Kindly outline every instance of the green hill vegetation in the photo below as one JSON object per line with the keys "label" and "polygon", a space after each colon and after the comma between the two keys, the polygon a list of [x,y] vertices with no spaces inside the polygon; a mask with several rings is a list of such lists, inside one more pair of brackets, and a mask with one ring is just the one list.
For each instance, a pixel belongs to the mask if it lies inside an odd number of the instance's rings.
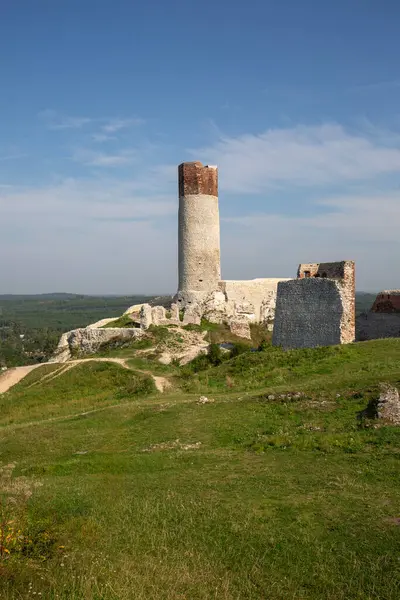
{"label": "green hill vegetation", "polygon": [[[184,366],[158,363],[160,346],[178,347],[183,334],[172,328],[153,328],[147,337],[119,348],[105,347],[98,356],[123,359],[125,366],[88,360],[76,365],[45,365],[38,368],[0,398],[1,521],[0,526],[0,598],[7,600],[31,597],[70,600],[204,600],[208,599],[329,600],[397,600],[400,596],[400,527],[399,480],[400,428],[359,417],[370,401],[378,396],[381,382],[400,385],[400,339],[372,341],[347,346],[285,352],[271,347],[258,330],[252,343],[239,345],[221,328],[213,326],[207,335],[213,342],[231,341],[228,352],[213,344],[209,353]],[[155,389],[153,376],[167,379],[171,387],[162,394]]]}

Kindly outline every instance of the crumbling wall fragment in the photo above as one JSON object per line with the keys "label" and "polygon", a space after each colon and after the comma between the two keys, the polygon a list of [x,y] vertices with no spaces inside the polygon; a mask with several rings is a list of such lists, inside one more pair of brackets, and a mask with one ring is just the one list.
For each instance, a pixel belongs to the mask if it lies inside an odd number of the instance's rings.
{"label": "crumbling wall fragment", "polygon": [[140,311],[140,327],[145,330],[148,329],[153,322],[153,318],[152,307],[148,304],[143,304]]}
{"label": "crumbling wall fragment", "polygon": [[378,294],[371,309],[372,312],[376,313],[391,314],[396,313],[400,313],[400,290],[396,289],[391,290],[384,290]]}
{"label": "crumbling wall fragment", "polygon": [[299,265],[298,279],[279,283],[276,303],[275,320],[273,332],[273,344],[285,348],[299,348],[334,345],[353,342],[355,338],[355,274],[353,261],[343,261],[339,263],[312,263]]}

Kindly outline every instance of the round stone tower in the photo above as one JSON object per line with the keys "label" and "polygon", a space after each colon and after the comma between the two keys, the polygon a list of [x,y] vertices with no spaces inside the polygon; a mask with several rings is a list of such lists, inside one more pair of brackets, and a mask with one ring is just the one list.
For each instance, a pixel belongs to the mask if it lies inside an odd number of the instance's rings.
{"label": "round stone tower", "polygon": [[220,258],[220,234],[218,200],[218,171],[216,166],[204,166],[199,162],[187,162],[179,165],[179,229],[178,233],[179,255],[179,286],[177,300],[183,306],[201,300],[210,292],[218,289],[218,283],[221,279]]}

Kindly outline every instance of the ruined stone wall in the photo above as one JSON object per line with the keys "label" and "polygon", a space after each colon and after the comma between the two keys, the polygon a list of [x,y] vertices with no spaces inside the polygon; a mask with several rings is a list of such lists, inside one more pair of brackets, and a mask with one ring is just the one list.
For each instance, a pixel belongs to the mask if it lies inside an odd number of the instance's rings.
{"label": "ruined stone wall", "polygon": [[240,312],[251,321],[265,323],[272,326],[274,318],[277,289],[279,281],[287,281],[287,279],[271,278],[258,278],[258,279],[238,281],[232,280],[227,280],[219,282],[219,288],[224,295],[228,306],[228,312],[237,314]]}
{"label": "ruined stone wall", "polygon": [[184,163],[179,166],[179,222],[178,235],[179,257],[179,282],[178,301],[183,305],[197,300],[209,292],[217,289],[221,277],[220,260],[220,234],[218,200],[218,172],[216,167],[203,166],[199,161],[191,163]]}
{"label": "ruined stone wall", "polygon": [[353,261],[343,261],[339,262],[319,263],[303,263],[299,265],[297,276],[299,278],[317,277],[336,279],[344,279],[351,275],[348,270],[348,265],[354,265]]}
{"label": "ruined stone wall", "polygon": [[354,261],[344,261],[340,263],[315,263],[299,266],[298,279],[279,283],[278,287],[273,338],[273,344],[287,348],[300,348],[332,345],[353,342],[355,337],[355,290]]}
{"label": "ruined stone wall", "polygon": [[400,337],[400,313],[378,313],[370,311],[357,316],[356,321],[356,341],[363,341],[386,338],[396,338]]}
{"label": "ruined stone wall", "polygon": [[387,290],[380,292],[377,296],[371,309],[372,312],[377,313],[400,313],[400,290]]}

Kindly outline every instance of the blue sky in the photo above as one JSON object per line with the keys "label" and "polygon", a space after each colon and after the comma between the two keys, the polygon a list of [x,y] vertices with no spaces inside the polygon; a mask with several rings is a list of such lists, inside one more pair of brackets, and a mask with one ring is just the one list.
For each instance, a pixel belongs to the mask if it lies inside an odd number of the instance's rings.
{"label": "blue sky", "polygon": [[394,0],[311,1],[283,0],[213,1],[153,0],[146,3],[124,0],[3,0],[0,9],[0,254],[2,261],[0,293],[67,291],[102,293],[174,292],[177,280],[177,164],[188,159],[219,165],[223,278],[235,279],[275,276],[294,277],[298,262],[350,259],[357,260],[357,289],[373,290],[399,286],[400,168],[400,5]]}

